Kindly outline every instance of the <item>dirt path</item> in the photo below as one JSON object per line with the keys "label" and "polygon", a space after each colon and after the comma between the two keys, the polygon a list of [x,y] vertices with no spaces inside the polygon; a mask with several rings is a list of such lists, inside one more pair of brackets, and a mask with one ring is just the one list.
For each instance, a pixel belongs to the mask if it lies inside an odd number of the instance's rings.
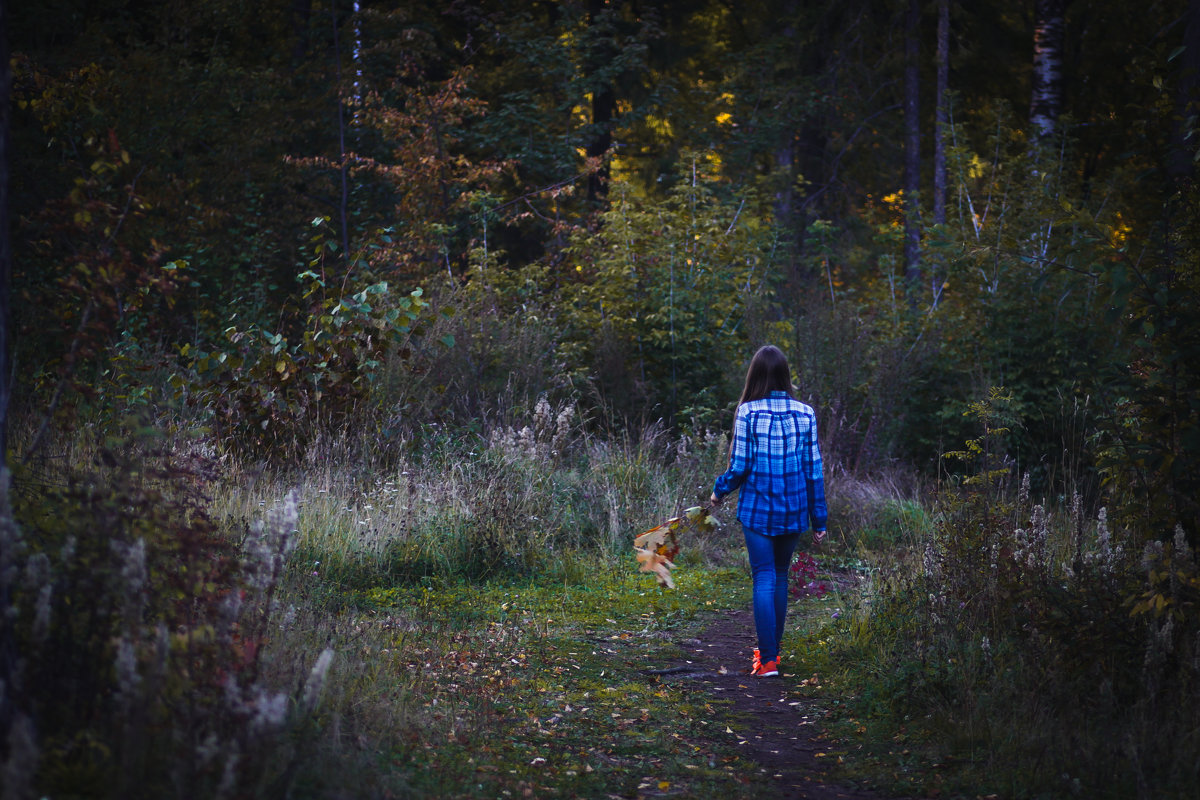
{"label": "dirt path", "polygon": [[806,676],[789,674],[785,659],[780,678],[753,678],[748,675],[750,651],[754,645],[752,613],[748,610],[720,613],[697,639],[686,640],[680,644],[688,654],[679,663],[651,672],[662,680],[677,685],[684,682],[732,704],[730,728],[744,755],[757,762],[777,787],[772,800],[884,800],[883,796],[851,786],[830,782],[822,755],[829,749],[829,742],[821,738],[820,712],[795,694],[796,685]]}

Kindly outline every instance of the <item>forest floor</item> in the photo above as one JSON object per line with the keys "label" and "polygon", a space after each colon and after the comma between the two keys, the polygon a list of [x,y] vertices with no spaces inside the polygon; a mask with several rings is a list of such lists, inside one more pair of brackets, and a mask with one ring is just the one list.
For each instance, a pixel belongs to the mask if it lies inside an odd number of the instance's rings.
{"label": "forest floor", "polygon": [[719,735],[735,737],[742,758],[757,765],[762,777],[768,777],[774,787],[773,800],[883,800],[884,796],[830,776],[842,759],[839,746],[828,739],[821,723],[826,711],[820,698],[806,698],[796,692],[798,687],[818,685],[819,676],[791,674],[785,660],[778,678],[756,678],[749,675],[749,658],[755,635],[751,610],[717,611],[698,637],[678,643],[686,655],[671,665],[646,672],[676,686],[685,683],[723,703],[722,724],[712,729]]}
{"label": "forest floor", "polygon": [[[854,595],[855,575],[822,575],[831,588],[827,594],[795,599],[790,608],[781,676],[755,679],[748,674],[755,638],[745,570],[727,567],[678,569],[673,591],[650,585],[647,577],[615,564],[593,569],[577,581],[494,582],[446,581],[369,590],[358,597],[353,621],[356,633],[354,676],[358,707],[374,704],[396,717],[393,751],[374,767],[378,773],[342,777],[364,785],[346,795],[334,786],[332,796],[495,798],[583,798],[633,800],[637,798],[878,800],[923,794],[922,759],[883,731],[884,741],[873,741],[835,678],[812,674],[831,620],[839,618]],[[398,701],[393,687],[406,687]]]}

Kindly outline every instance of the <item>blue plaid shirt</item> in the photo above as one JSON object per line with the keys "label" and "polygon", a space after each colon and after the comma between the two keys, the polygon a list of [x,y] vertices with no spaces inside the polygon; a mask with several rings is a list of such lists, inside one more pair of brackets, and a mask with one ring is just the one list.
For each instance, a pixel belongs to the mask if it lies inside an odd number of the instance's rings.
{"label": "blue plaid shirt", "polygon": [[719,499],[739,488],[738,519],[745,528],[768,535],[778,535],[806,530],[808,519],[815,530],[825,530],[827,519],[821,455],[818,446],[815,413],[812,408],[791,398],[786,392],[776,391],[764,398],[741,404],[737,409],[734,427],[734,439],[729,469],[715,480],[713,492]]}

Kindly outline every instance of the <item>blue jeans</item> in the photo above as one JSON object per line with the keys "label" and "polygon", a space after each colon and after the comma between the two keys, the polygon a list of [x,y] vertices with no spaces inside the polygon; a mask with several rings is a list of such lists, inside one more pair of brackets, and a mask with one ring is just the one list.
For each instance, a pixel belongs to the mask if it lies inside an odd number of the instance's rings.
{"label": "blue jeans", "polygon": [[753,578],[753,608],[760,658],[764,662],[778,658],[780,643],[783,635],[788,599],[788,574],[792,557],[800,537],[800,532],[772,537],[744,528],[744,535]]}

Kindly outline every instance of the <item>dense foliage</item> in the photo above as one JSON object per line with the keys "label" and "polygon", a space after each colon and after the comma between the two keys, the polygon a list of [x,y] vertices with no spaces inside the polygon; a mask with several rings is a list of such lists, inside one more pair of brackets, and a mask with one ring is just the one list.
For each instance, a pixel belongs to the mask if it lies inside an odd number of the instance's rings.
{"label": "dense foliage", "polygon": [[[1052,481],[1072,408],[1083,397],[1114,448],[1156,448],[1163,439],[1142,425],[1139,444],[1116,435],[1144,406],[1137,394],[1183,398],[1190,358],[1191,172],[1172,166],[1187,124],[1183,4],[1159,3],[1145,16],[1100,0],[1072,6],[1059,139],[1031,140],[1024,118],[1029,9],[951,8],[949,123],[935,128],[929,91],[919,109],[925,174],[936,137],[945,142],[947,220],[933,220],[924,190],[921,264],[904,264],[903,128],[897,6],[860,0],[825,10],[772,2],[745,4],[534,3],[513,14],[486,2],[431,5],[272,3],[252,11],[229,3],[138,9],[113,2],[14,11],[16,317],[25,406],[121,414],[122,401],[171,402],[130,375],[175,372],[201,393],[214,379],[203,355],[260,337],[307,356],[335,395],[345,374],[300,340],[327,337],[312,310],[309,219],[328,219],[319,257],[322,295],[335,301],[386,283],[389,295],[422,288],[434,312],[450,306],[493,327],[484,358],[502,360],[523,322],[536,324],[549,372],[523,380],[514,401],[528,409],[543,392],[574,393],[611,424],[661,418],[671,425],[723,425],[745,354],[762,340],[783,343],[797,363],[801,386],[824,410],[842,462],[867,470],[901,457],[930,470],[941,451],[967,435],[960,413],[991,385],[1008,386],[1026,423],[1012,455],[1042,483]],[[354,400],[355,413],[395,418],[395,388],[458,356],[424,347],[377,313],[366,361],[391,364],[384,394]],[[499,397],[506,375],[454,368],[404,401],[414,426],[436,406],[429,393]],[[294,371],[275,362],[241,382],[245,400],[269,407]],[[1173,484],[1196,472],[1166,450],[1131,459]],[[1175,407],[1143,417],[1176,416],[1169,451],[1188,450],[1192,412]],[[310,401],[292,429],[347,423]],[[932,74],[934,13],[921,21],[922,67]],[[1167,492],[1191,536],[1196,522],[1182,486]],[[477,417],[493,410],[451,399],[446,410]],[[335,326],[352,340],[370,333],[359,324]],[[296,451],[286,424],[270,440]],[[330,343],[344,354],[364,343]]]}

